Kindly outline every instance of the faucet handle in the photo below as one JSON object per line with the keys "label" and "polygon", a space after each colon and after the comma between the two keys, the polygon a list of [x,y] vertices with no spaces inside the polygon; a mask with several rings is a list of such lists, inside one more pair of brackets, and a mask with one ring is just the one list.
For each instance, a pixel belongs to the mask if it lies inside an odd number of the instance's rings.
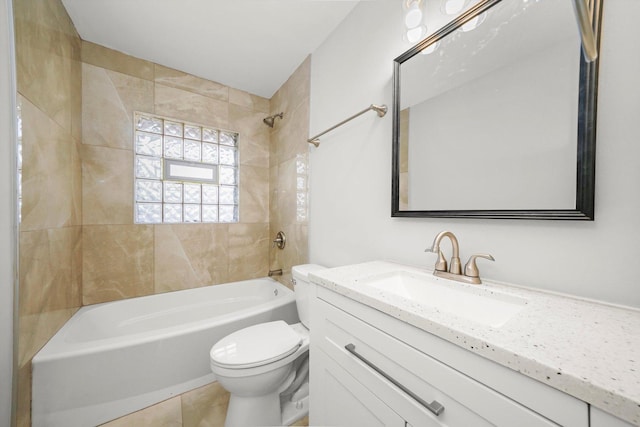
{"label": "faucet handle", "polygon": [[479,278],[479,271],[476,264],[476,258],[483,258],[487,259],[491,261],[495,261],[494,257],[489,254],[473,254],[469,259],[465,265],[464,272],[465,276],[471,277],[475,277]]}
{"label": "faucet handle", "polygon": [[428,248],[424,250],[427,252],[438,253],[438,258],[435,265],[434,270],[437,271],[442,271],[446,272],[447,270],[447,262],[441,250],[440,249],[434,250],[434,248]]}

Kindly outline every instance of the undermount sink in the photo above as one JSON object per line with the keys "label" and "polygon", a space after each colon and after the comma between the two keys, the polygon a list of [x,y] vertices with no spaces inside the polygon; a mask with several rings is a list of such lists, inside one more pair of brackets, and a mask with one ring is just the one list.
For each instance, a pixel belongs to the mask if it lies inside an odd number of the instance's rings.
{"label": "undermount sink", "polygon": [[359,285],[400,297],[409,301],[495,328],[503,325],[521,311],[527,305],[527,300],[525,299],[489,290],[480,286],[463,284],[429,275],[410,271],[400,270],[364,278],[358,281]]}

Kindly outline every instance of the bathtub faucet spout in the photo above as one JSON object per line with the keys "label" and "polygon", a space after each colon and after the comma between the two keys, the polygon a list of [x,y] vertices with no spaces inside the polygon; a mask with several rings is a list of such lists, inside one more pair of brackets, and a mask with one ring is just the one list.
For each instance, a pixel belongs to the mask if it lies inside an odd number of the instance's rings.
{"label": "bathtub faucet spout", "polygon": [[282,269],[278,269],[276,270],[269,270],[268,275],[269,277],[276,276],[282,276],[283,274],[283,273]]}

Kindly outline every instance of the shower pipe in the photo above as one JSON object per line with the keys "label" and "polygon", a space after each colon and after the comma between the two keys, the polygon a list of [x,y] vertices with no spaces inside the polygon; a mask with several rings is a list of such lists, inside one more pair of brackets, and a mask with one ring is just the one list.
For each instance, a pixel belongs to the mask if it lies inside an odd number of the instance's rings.
{"label": "shower pipe", "polygon": [[359,116],[371,110],[375,110],[379,117],[383,117],[387,113],[388,109],[386,105],[379,105],[371,104],[370,106],[363,110],[353,115],[337,124],[322,132],[313,137],[309,138],[307,141],[312,144],[316,147],[318,147],[320,143],[319,138],[329,132],[337,128]]}

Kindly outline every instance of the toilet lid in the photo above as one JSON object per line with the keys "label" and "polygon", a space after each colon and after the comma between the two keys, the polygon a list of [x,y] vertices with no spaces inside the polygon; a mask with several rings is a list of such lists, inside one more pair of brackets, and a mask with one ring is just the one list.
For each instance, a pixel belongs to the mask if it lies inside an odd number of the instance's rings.
{"label": "toilet lid", "polygon": [[237,331],[223,338],[214,345],[210,352],[211,361],[220,367],[235,368],[249,368],[264,365],[283,358],[295,352],[300,346],[303,338],[298,334],[286,323],[282,320],[258,324]]}

